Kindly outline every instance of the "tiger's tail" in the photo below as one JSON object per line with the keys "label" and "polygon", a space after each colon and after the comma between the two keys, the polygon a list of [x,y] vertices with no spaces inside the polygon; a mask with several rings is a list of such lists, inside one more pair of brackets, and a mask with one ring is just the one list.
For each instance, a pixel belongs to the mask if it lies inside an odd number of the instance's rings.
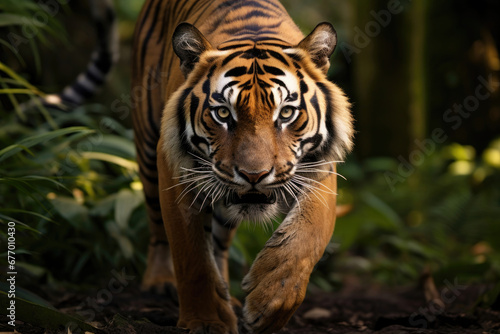
{"label": "tiger's tail", "polygon": [[97,38],[97,44],[89,62],[85,70],[78,75],[74,82],[64,88],[61,92],[53,94],[49,94],[43,97],[31,100],[20,107],[25,110],[41,105],[48,107],[65,110],[74,108],[82,104],[88,99],[94,95],[105,82],[106,78],[119,57],[119,39],[116,15],[112,0],[89,0],[90,4],[92,18],[96,30]]}

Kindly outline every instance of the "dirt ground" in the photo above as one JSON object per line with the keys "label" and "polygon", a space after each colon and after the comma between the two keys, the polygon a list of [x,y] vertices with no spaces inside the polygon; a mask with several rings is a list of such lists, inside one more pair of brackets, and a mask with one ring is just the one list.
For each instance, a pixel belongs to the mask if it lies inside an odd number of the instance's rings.
{"label": "dirt ground", "polygon": [[[401,288],[389,290],[370,289],[365,293],[355,290],[309,295],[285,328],[278,333],[285,334],[328,333],[426,333],[463,333],[467,334],[500,333],[500,303],[498,299],[489,309],[475,307],[478,297],[485,291],[486,287],[474,286],[454,288],[441,287],[441,296],[445,303],[439,304],[425,301],[423,291],[416,288]],[[52,292],[49,299],[57,309],[65,313],[86,315],[93,318],[92,325],[102,329],[103,334],[153,333],[189,333],[186,330],[175,328],[178,314],[178,307],[172,298],[142,292],[136,287],[131,287],[116,295],[107,305],[103,305],[103,301],[95,300],[96,304],[91,305],[89,295],[64,291]],[[18,333],[28,334],[59,333],[64,331],[50,331],[25,323],[17,322],[16,329]],[[12,332],[12,327],[6,325],[5,317],[0,315],[0,332]]]}

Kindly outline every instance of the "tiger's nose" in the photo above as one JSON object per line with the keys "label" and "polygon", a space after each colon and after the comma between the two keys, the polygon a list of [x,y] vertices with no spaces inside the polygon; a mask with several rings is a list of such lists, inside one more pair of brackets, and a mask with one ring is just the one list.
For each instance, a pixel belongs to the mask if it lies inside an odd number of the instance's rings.
{"label": "tiger's nose", "polygon": [[263,170],[256,172],[250,172],[244,169],[236,169],[237,173],[244,179],[248,182],[254,185],[260,182],[270,174],[272,172],[269,170]]}

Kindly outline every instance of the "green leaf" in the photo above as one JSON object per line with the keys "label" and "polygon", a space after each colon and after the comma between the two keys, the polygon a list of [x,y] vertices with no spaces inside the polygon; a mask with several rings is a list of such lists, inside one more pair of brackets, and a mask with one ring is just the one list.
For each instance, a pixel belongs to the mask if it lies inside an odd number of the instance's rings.
{"label": "green leaf", "polygon": [[487,308],[492,306],[493,304],[499,300],[500,300],[500,283],[497,283],[493,288],[487,291],[482,295],[479,297],[478,304],[482,306]]}
{"label": "green leaf", "polygon": [[87,230],[89,226],[89,221],[88,208],[81,204],[77,202],[74,198],[59,196],[51,200],[51,202],[58,213],[67,221],[73,226],[80,230]]}
{"label": "green leaf", "polygon": [[[4,212],[18,213],[30,215],[43,219],[41,220],[45,220],[56,223],[55,222],[55,221],[48,217],[33,211],[26,210],[20,209],[7,208],[5,209],[1,209],[2,212]],[[35,232],[40,233],[27,225],[15,219],[11,218],[11,219],[17,223],[21,224],[27,228]]]}
{"label": "green leaf", "polygon": [[78,132],[89,134],[93,133],[94,131],[84,127],[71,127],[69,128],[61,129],[29,137],[17,143],[0,150],[0,161],[3,161],[12,156],[24,150],[27,150],[31,147],[45,142],[68,134],[72,134]]}
{"label": "green leaf", "polygon": [[104,153],[121,157],[130,160],[134,160],[136,156],[136,152],[134,143],[132,140],[114,135],[104,135],[97,145],[90,150],[94,152]]}
{"label": "green leaf", "polygon": [[[37,295],[29,291],[22,288],[23,287],[16,286],[16,296],[29,302],[30,302],[52,309],[56,310],[55,309],[49,302]],[[8,292],[10,287],[8,283],[4,282],[0,282],[0,291],[9,293]],[[16,263],[17,266],[20,263]]]}
{"label": "green leaf", "polygon": [[395,211],[388,205],[374,194],[369,192],[363,192],[361,195],[362,200],[380,216],[384,220],[380,221],[382,226],[388,228],[397,229],[401,227],[402,223],[401,219]]}
{"label": "green leaf", "polygon": [[[16,265],[21,268],[22,268],[28,272],[32,275],[38,278],[42,276],[47,273],[47,269],[44,268],[30,263],[22,262],[16,262]],[[21,297],[30,301],[34,301],[33,300],[20,296]],[[16,251],[16,254],[20,254],[19,251]]]}
{"label": "green leaf", "polygon": [[70,325],[73,331],[78,328],[93,333],[103,333],[102,331],[74,317],[60,312],[51,308],[28,301],[18,297],[14,299],[9,298],[7,293],[3,291],[0,291],[0,308],[3,313],[7,313],[13,299],[15,302],[15,311],[16,319],[45,329],[58,330],[63,330]]}
{"label": "green leaf", "polygon": [[127,230],[129,220],[132,213],[143,201],[142,193],[138,192],[134,192],[128,189],[122,189],[117,195],[115,203],[115,219],[119,227],[123,230]]}
{"label": "green leaf", "polygon": [[102,153],[94,152],[83,152],[82,155],[83,158],[92,160],[98,160],[110,162],[132,171],[138,171],[138,166],[136,162],[134,161],[125,159],[114,155]]}
{"label": "green leaf", "polygon": [[[32,232],[36,232],[34,233],[40,234],[40,232],[26,224],[12,217],[5,215],[0,212],[0,221],[10,222],[14,222],[22,227],[19,228],[22,229],[29,230]],[[31,213],[30,211],[29,213]]]}
{"label": "green leaf", "polygon": [[133,245],[128,237],[123,234],[119,226],[113,221],[108,221],[106,224],[106,228],[108,232],[118,243],[120,247],[125,258],[130,259],[134,253],[134,249]]}
{"label": "green leaf", "polygon": [[0,27],[19,25],[28,25],[33,26],[32,20],[27,19],[24,15],[13,14],[5,13],[0,13]]}
{"label": "green leaf", "polygon": [[42,96],[44,95],[39,89],[32,85],[30,83],[20,76],[8,66],[1,62],[0,63],[0,71],[3,71],[13,79],[15,80],[20,84],[33,91],[34,94]]}
{"label": "green leaf", "polygon": [[90,211],[91,215],[104,217],[108,215],[115,207],[115,203],[117,196],[117,194],[111,194],[96,203],[92,209]]}

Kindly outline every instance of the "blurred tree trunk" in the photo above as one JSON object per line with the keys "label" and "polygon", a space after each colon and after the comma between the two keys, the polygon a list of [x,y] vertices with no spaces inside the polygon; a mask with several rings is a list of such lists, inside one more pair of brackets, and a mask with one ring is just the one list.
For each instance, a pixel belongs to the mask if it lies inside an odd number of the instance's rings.
{"label": "blurred tree trunk", "polygon": [[414,140],[422,140],[427,134],[427,115],[428,111],[427,104],[427,77],[426,73],[427,53],[426,39],[427,27],[426,22],[427,14],[428,0],[422,0],[413,2],[409,13],[411,26],[410,29],[410,84],[410,96],[409,107],[410,119],[409,128],[412,141],[409,148],[414,148],[415,144]]}
{"label": "blurred tree trunk", "polygon": [[[356,48],[353,58],[357,116],[357,129],[359,133],[358,150],[360,157],[375,156],[407,156],[415,139],[425,137],[426,108],[425,95],[424,37],[425,31],[425,0],[420,0],[417,4],[404,1],[372,0],[374,1],[357,0],[356,5],[357,21],[352,45]],[[391,3],[399,6],[391,7]]]}

